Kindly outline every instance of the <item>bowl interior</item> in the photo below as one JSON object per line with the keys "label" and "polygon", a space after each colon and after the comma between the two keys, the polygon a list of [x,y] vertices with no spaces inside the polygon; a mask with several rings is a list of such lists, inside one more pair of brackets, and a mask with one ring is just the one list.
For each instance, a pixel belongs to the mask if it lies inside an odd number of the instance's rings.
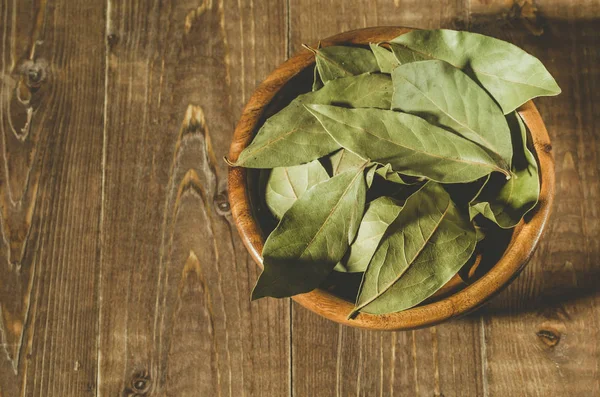
{"label": "bowl interior", "polygon": [[[478,221],[482,222],[490,231],[485,240],[479,244],[475,255],[481,256],[475,269],[470,269],[467,262],[461,273],[470,284],[487,272],[503,255],[513,234],[513,230],[503,230],[496,227],[482,216]],[[271,170],[247,169],[246,174],[246,185],[248,189],[250,205],[252,214],[259,226],[263,240],[267,237],[277,225],[278,221],[269,210],[264,199],[264,193]],[[312,84],[314,63],[305,68],[282,86],[274,97],[265,107],[264,113],[255,127],[254,135],[267,119],[285,107],[299,95],[310,91]],[[342,273],[334,271],[322,284],[320,288],[341,299],[352,304],[358,292],[362,277],[362,273]],[[465,287],[466,283],[458,283],[453,280],[437,294],[423,303],[429,303],[437,301]],[[458,183],[451,194],[458,194],[462,193],[462,188]],[[468,277],[469,270],[473,270],[472,275]]]}

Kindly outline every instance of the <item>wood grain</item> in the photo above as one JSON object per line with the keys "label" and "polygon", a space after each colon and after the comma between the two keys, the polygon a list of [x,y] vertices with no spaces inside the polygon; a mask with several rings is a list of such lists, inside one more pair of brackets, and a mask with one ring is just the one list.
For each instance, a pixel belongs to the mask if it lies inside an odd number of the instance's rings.
{"label": "wood grain", "polygon": [[[0,0],[0,383],[0,396],[286,396],[410,396],[600,395],[599,203],[600,36],[598,30],[600,7],[597,0],[447,0],[440,2],[409,0],[343,1],[306,0],[225,2],[216,0],[128,1]],[[560,97],[535,100],[550,132],[556,159],[557,195],[551,226],[531,262],[520,277],[486,309],[462,319],[433,328],[402,333],[376,333],[339,326],[285,300],[249,303],[248,295],[259,273],[233,228],[226,198],[226,168],[221,159],[227,150],[235,123],[255,87],[283,60],[306,44],[345,30],[378,25],[466,28],[508,39],[541,58],[564,90]]]}
{"label": "wood grain", "polygon": [[[107,26],[107,94],[102,262],[101,275],[99,395],[216,396],[286,395],[289,391],[289,302],[270,301],[251,306],[248,298],[257,270],[235,234],[227,201],[226,166],[222,159],[227,149],[244,95],[268,70],[284,59],[284,5],[277,1],[227,3],[211,0],[171,2],[110,2]],[[267,26],[259,19],[266,14],[272,15]]]}
{"label": "wood grain", "polygon": [[[95,394],[96,381],[97,285],[100,212],[101,208],[102,144],[104,85],[104,38],[97,34],[104,26],[104,6],[98,2],[71,7],[67,0],[20,2],[4,0],[0,2],[0,225],[2,238],[0,245],[0,395],[5,397],[39,395],[81,396]],[[85,15],[91,20],[85,24],[72,24]]]}
{"label": "wood grain", "polygon": [[426,29],[432,29],[441,27],[459,29],[466,28],[468,21],[468,2],[461,0],[445,0],[428,3],[418,0],[357,0],[342,2],[330,2],[319,0],[290,0],[290,24],[289,31],[291,55],[301,50],[301,43],[315,43],[319,40],[346,31],[365,27],[386,26],[395,26],[416,27]]}
{"label": "wood grain", "polygon": [[293,395],[298,396],[409,396],[478,396],[483,395],[482,377],[479,371],[481,367],[479,319],[460,320],[423,330],[400,332],[378,332],[362,330],[333,323],[295,304],[293,308]]}

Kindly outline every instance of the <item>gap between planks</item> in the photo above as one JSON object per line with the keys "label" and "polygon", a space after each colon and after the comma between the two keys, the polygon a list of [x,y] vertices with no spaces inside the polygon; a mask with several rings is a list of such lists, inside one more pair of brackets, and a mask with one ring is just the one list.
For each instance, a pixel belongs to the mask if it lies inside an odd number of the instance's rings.
{"label": "gap between planks", "polygon": [[99,233],[98,274],[98,278],[96,287],[98,292],[97,304],[98,310],[98,325],[96,339],[96,383],[95,392],[96,397],[100,397],[102,352],[100,347],[101,341],[102,319],[102,285],[104,226],[104,221],[106,182],[107,137],[108,92],[108,81],[110,46],[109,48],[108,38],[112,30],[111,21],[112,5],[111,0],[107,0],[105,16],[106,20],[104,42],[105,47],[104,94],[103,134],[102,158],[101,173],[101,197],[99,223]]}
{"label": "gap between planks", "polygon": [[[293,367],[294,363],[293,358],[293,301],[290,299],[288,299],[289,311],[289,358],[289,396],[293,397]],[[285,48],[286,58],[289,59],[291,55],[291,0],[286,0],[285,25],[286,32],[285,33]]]}

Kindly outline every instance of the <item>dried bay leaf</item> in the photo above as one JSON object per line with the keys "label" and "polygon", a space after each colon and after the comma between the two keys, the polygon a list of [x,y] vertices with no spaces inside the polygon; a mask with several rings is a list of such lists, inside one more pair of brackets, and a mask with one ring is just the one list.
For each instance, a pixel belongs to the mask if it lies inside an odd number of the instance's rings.
{"label": "dried bay leaf", "polygon": [[389,110],[369,109],[348,109],[334,106],[320,105],[307,105],[310,111],[339,145],[369,160],[384,164],[388,163],[397,171],[408,176],[424,177],[443,183],[457,183],[474,181],[494,171],[507,173],[484,149],[472,142],[428,123],[419,117]]}
{"label": "dried bay leaf", "polygon": [[392,165],[388,163],[384,165],[380,163],[375,172],[383,178],[388,181],[399,184],[406,185],[412,185],[420,182],[420,178],[418,178],[403,176],[399,173],[393,170]]}
{"label": "dried bay leaf", "polygon": [[476,244],[476,233],[474,227],[467,217],[462,215],[441,185],[433,182],[429,182],[416,193],[409,197],[397,218],[388,227],[365,273],[355,308],[351,316],[359,311],[375,314],[382,314],[396,312],[413,307],[432,295],[454,276],[472,255]]}
{"label": "dried bay leaf", "polygon": [[320,90],[298,96],[286,107],[268,119],[260,129],[251,144],[242,151],[235,165],[251,168],[273,168],[281,166],[293,166],[311,161],[338,150],[340,146],[327,134],[321,125],[305,108],[305,104],[335,104],[352,107],[369,107],[390,109],[392,86],[390,77],[382,74],[364,74],[358,76],[346,77],[329,82]]}
{"label": "dried bay leaf", "polygon": [[[316,62],[313,68],[313,79],[312,90],[313,92],[318,90],[323,87],[324,84],[320,77],[317,65],[316,66]],[[308,50],[314,53],[313,49],[307,46],[304,47],[308,49]],[[317,50],[321,48],[321,42],[319,42],[317,46]]]}
{"label": "dried bay leaf", "polygon": [[337,175],[351,169],[357,169],[364,165],[367,160],[363,158],[352,152],[343,148],[326,157],[326,159],[329,163],[328,167],[331,172],[331,176]]}
{"label": "dried bay leaf", "polygon": [[318,287],[341,259],[355,237],[364,212],[366,192],[366,183],[364,175],[364,166],[356,170],[350,170],[316,185],[300,197],[283,216],[279,224],[267,239],[262,253],[264,268],[252,293],[253,300],[268,296],[275,297],[286,297],[310,291]]}
{"label": "dried bay leaf", "polygon": [[418,115],[437,125],[447,128],[480,145],[494,155],[506,163],[499,165],[507,170],[512,158],[512,146],[510,140],[510,131],[503,114],[501,110],[488,94],[465,74],[448,63],[437,60],[424,61],[404,64],[394,69],[392,76],[394,87],[394,94],[391,108]]}
{"label": "dried bay leaf", "polygon": [[514,176],[507,181],[497,175],[492,174],[477,196],[471,203],[469,210],[471,219],[480,214],[492,221],[503,229],[515,227],[525,214],[535,207],[539,198],[540,185],[537,162],[534,155],[527,147],[527,129],[518,113],[514,112],[506,116],[510,123],[514,148],[512,171]]}
{"label": "dried bay leaf", "polygon": [[377,165],[373,163],[369,162],[366,170],[365,177],[367,188],[370,189],[373,183],[374,178],[375,176],[375,172],[377,168]]}
{"label": "dried bay leaf", "polygon": [[[362,272],[366,267],[376,247],[380,237],[376,237],[377,239],[374,246],[372,246],[373,251],[367,254],[366,249],[374,242],[369,231],[376,219],[373,219],[378,216],[380,221],[385,221],[391,217],[388,211],[387,214],[381,212],[387,210],[391,210],[390,202],[401,208],[406,199],[420,189],[423,185],[414,184],[410,185],[391,182],[381,177],[376,178],[377,170],[381,168],[374,163],[370,163],[367,167],[365,178],[367,182],[367,197],[366,195],[367,208],[356,238],[342,259],[334,268],[335,272],[348,273]],[[366,226],[363,222],[370,219]]]}
{"label": "dried bay leaf", "polygon": [[315,53],[316,65],[320,76],[323,82],[326,83],[331,80],[366,73],[378,72],[379,68],[374,54],[370,51],[364,48],[348,46],[330,46],[322,48],[314,49],[306,47]]}
{"label": "dried bay leaf", "polygon": [[312,90],[313,92],[318,90],[323,87],[323,83],[319,75],[317,66],[315,64],[313,74],[313,79]]}
{"label": "dried bay leaf", "polygon": [[382,73],[386,73],[390,74],[394,68],[398,66],[400,63],[397,59],[392,52],[381,46],[377,44],[370,43],[369,45],[376,59],[379,69]]}
{"label": "dried bay leaf", "polygon": [[308,163],[296,166],[286,167],[277,167],[272,170],[268,180],[265,192],[265,196],[266,204],[277,219],[281,219],[284,214],[293,204],[303,194],[313,186],[330,178],[325,169],[318,160]]}
{"label": "dried bay leaf", "polygon": [[322,159],[328,172],[332,177],[346,171],[353,169],[357,169],[364,166],[365,163],[369,163],[367,169],[365,176],[367,187],[370,188],[373,182],[374,176],[377,171],[377,165],[347,150],[342,148],[338,151],[331,154]]}
{"label": "dried bay leaf", "polygon": [[434,59],[429,57],[412,50],[406,46],[392,42],[389,42],[390,48],[398,63],[402,64],[421,61],[425,60]]}
{"label": "dried bay leaf", "polygon": [[341,261],[340,266],[335,270],[349,272],[361,272],[365,271],[380,241],[388,227],[396,218],[402,208],[402,202],[390,197],[380,197],[368,204],[367,208],[358,230],[355,241],[351,245],[345,258]]}
{"label": "dried bay leaf", "polygon": [[402,64],[410,61],[410,52],[414,52],[415,59],[439,59],[447,62],[460,69],[464,69],[473,74],[478,81],[495,99],[502,109],[504,114],[508,114],[530,99],[541,96],[552,96],[557,95],[562,91],[547,70],[539,60],[513,44],[497,39],[479,34],[461,31],[445,30],[416,30],[400,36],[391,41],[393,51]]}
{"label": "dried bay leaf", "polygon": [[[444,185],[445,190],[449,193],[452,200],[460,209],[468,212],[468,209],[474,198],[478,196],[481,190],[489,178],[491,174],[470,183],[450,184]],[[502,175],[504,180],[507,179]]]}
{"label": "dried bay leaf", "polygon": [[[358,155],[346,149],[343,148],[338,151],[330,155],[325,158],[328,163],[327,168],[331,170],[330,174],[334,176],[349,169],[355,169],[361,167],[367,159],[365,159]],[[372,178],[376,174],[388,181],[404,185],[411,185],[419,182],[417,179],[401,175],[393,170],[390,164],[384,164],[372,163],[374,167],[369,168],[369,173],[373,173]]]}
{"label": "dried bay leaf", "polygon": [[[384,178],[376,172],[372,184],[369,188],[367,194],[367,204],[381,197],[390,197],[403,202],[412,194],[425,184],[415,179],[415,182],[410,184],[400,183]],[[409,177],[401,176],[405,179]]]}

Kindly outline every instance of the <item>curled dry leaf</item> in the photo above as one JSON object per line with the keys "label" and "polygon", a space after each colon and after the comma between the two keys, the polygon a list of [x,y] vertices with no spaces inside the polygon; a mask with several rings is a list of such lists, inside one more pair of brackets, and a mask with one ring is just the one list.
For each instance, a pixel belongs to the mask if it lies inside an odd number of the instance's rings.
{"label": "curled dry leaf", "polygon": [[313,92],[318,90],[323,87],[323,83],[319,75],[317,66],[315,64],[313,72],[313,79],[312,90]]}
{"label": "curled dry leaf", "polygon": [[471,203],[469,210],[471,220],[479,213],[504,229],[515,227],[525,214],[535,207],[539,198],[540,185],[537,162],[534,155],[527,147],[527,129],[517,112],[513,112],[507,116],[511,125],[512,137],[514,145],[514,153],[512,171],[513,177],[507,181],[497,175],[491,175],[477,196]]}
{"label": "curled dry leaf", "polygon": [[379,175],[387,181],[403,185],[412,185],[420,182],[420,178],[412,178],[404,176],[397,172],[393,170],[392,165],[388,163],[384,165],[380,164],[379,163],[375,173]]}

